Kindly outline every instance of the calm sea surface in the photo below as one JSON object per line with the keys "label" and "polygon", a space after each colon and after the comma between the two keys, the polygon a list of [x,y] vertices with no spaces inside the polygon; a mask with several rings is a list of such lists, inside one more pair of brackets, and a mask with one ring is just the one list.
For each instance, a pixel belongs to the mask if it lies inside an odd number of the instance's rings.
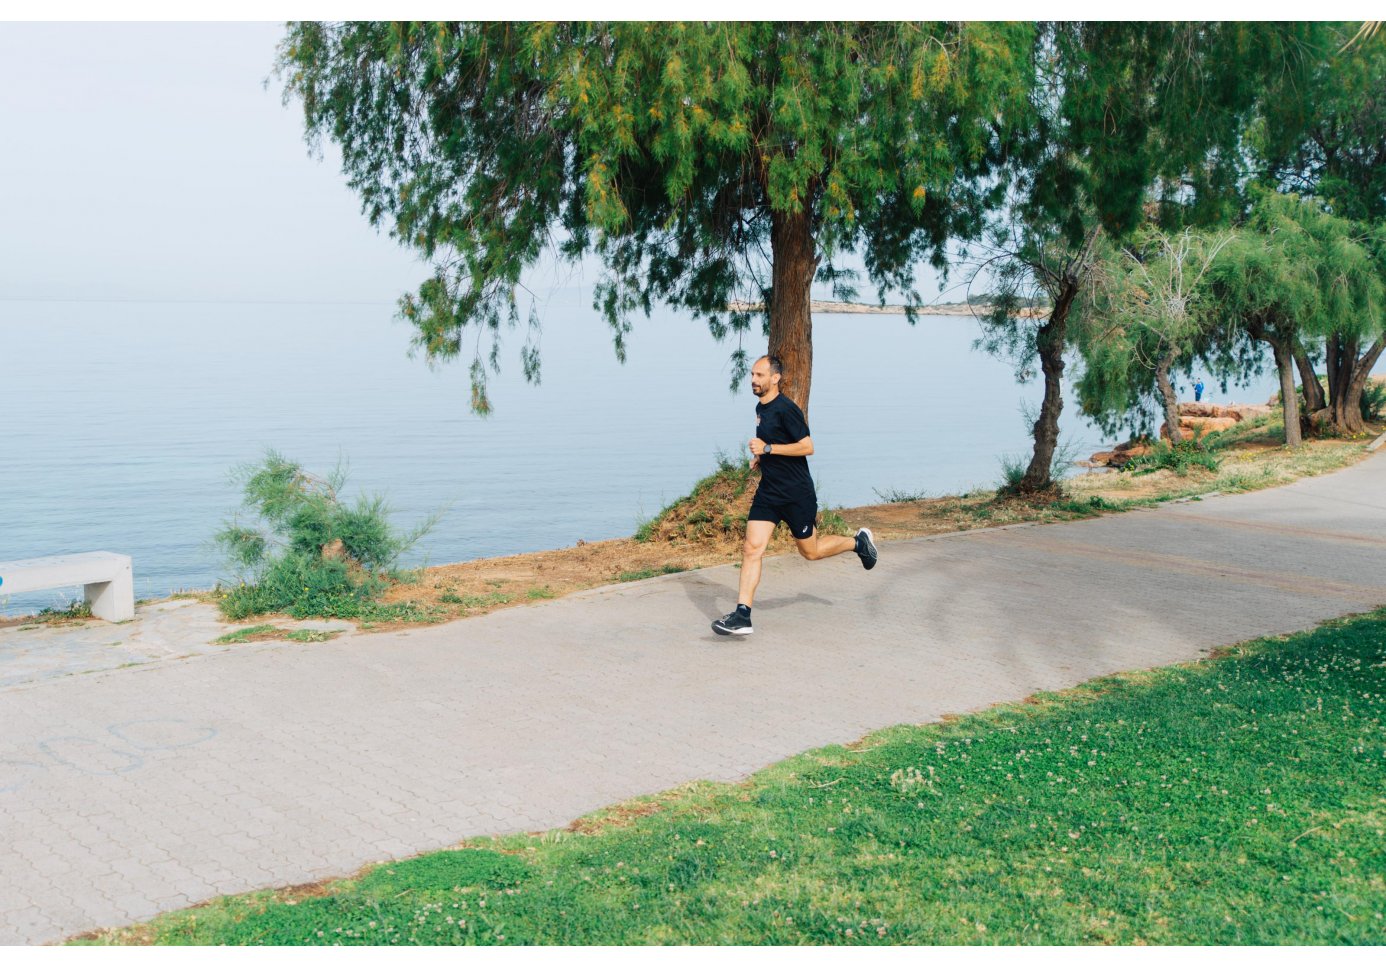
{"label": "calm sea surface", "polygon": [[[382,492],[405,528],[440,508],[444,515],[407,563],[438,563],[566,546],[578,541],[625,536],[713,467],[716,450],[737,451],[753,434],[753,395],[727,391],[729,345],[715,343],[701,324],[666,312],[636,323],[626,366],[615,361],[605,327],[576,290],[560,290],[549,302],[544,320],[542,386],[525,385],[517,361],[523,333],[510,334],[493,387],[494,416],[472,416],[465,364],[432,368],[407,354],[410,330],[392,319],[392,306],[0,302],[0,561],[103,549],[133,555],[138,598],[209,586],[230,573],[208,541],[240,501],[227,472],[273,448],[319,474],[347,461],[350,492]],[[817,453],[810,461],[823,504],[876,503],[875,488],[950,493],[998,480],[998,455],[1028,452],[1021,402],[1038,400],[1039,384],[1017,385],[1010,365],[970,348],[978,328],[969,318],[927,317],[912,328],[902,317],[835,315],[815,318],[815,366],[810,418]],[[15,614],[70,601],[78,589],[0,598],[0,611]],[[1102,439],[1068,404],[1063,431],[1090,453]],[[1263,401],[1273,389],[1268,376],[1231,397]]]}

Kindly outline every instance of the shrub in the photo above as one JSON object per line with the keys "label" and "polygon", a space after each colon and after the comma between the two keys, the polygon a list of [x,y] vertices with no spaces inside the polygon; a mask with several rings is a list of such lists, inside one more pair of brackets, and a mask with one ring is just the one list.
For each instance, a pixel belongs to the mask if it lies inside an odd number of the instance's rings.
{"label": "shrub", "polygon": [[854,532],[841,513],[839,509],[825,509],[819,513],[815,529],[820,533],[832,535],[845,536]]}
{"label": "shrub", "polygon": [[999,484],[999,490],[1006,493],[1012,493],[1016,491],[1025,474],[1028,464],[1025,458],[1012,455],[1004,455],[999,458],[1002,471],[1002,478]]}
{"label": "shrub", "polygon": [[1373,379],[1367,381],[1360,399],[1360,409],[1363,420],[1371,422],[1375,422],[1386,418],[1386,379]]}
{"label": "shrub", "polygon": [[688,569],[684,566],[672,564],[666,564],[658,568],[654,568],[622,572],[617,575],[617,582],[627,582],[643,580],[664,575],[683,572]]}
{"label": "shrub", "polygon": [[58,625],[82,621],[92,617],[90,606],[83,600],[74,600],[65,606],[52,606],[41,609],[38,614],[32,617],[36,622]]}
{"label": "shrub", "polygon": [[[1049,468],[1049,478],[1053,484],[1058,485],[1072,472],[1074,463],[1081,452],[1081,442],[1062,436],[1056,440]],[[1031,458],[1026,456],[1005,455],[999,458],[1002,469],[1002,477],[997,490],[1003,494],[1013,495],[1017,493],[1021,482],[1028,468]],[[1033,435],[1039,412],[1037,407],[1027,401],[1022,401],[1020,408],[1023,423],[1027,434]]]}
{"label": "shrub", "polygon": [[1150,453],[1136,458],[1127,463],[1124,470],[1137,475],[1150,473],[1162,469],[1170,469],[1180,476],[1185,476],[1191,468],[1198,467],[1215,472],[1221,467],[1221,460],[1200,437],[1183,441],[1174,445],[1161,441],[1154,444]]}
{"label": "shrub", "polygon": [[385,588],[399,557],[434,525],[436,515],[408,534],[399,534],[391,527],[388,510],[381,496],[361,496],[353,506],[343,503],[339,495],[347,477],[340,466],[324,479],[316,477],[272,450],[260,463],[240,466],[232,473],[243,489],[243,508],[254,513],[256,521],[251,527],[232,519],[214,536],[242,580],[218,601],[223,615],[235,621],[266,612],[286,612],[296,617],[358,618],[373,611],[369,606]]}
{"label": "shrub", "polygon": [[873,488],[874,492],[882,503],[909,503],[927,500],[929,496],[927,490],[907,491],[902,489],[890,488],[883,490]]}
{"label": "shrub", "polygon": [[696,483],[690,493],[666,506],[654,518],[641,522],[634,535],[635,541],[642,542],[739,538],[745,519],[745,513],[751,499],[753,473],[748,458],[733,458],[720,451],[716,455],[717,470]]}

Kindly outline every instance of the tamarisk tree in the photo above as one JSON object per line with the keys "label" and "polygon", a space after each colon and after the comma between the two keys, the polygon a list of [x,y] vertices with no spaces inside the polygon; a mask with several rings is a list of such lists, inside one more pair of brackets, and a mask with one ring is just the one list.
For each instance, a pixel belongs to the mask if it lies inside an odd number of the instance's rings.
{"label": "tamarisk tree", "polygon": [[[433,262],[435,273],[399,304],[429,359],[450,359],[472,346],[473,409],[487,412],[486,377],[496,367],[501,329],[518,322],[523,272],[545,256],[572,262],[594,256],[603,268],[594,303],[612,327],[616,355],[623,360],[632,317],[662,303],[705,320],[715,337],[743,339],[758,315],[772,352],[785,362],[785,392],[807,411],[812,371],[811,285],[830,284],[837,298],[853,298],[855,276],[841,266],[847,252],[859,257],[879,299],[901,291],[913,305],[914,271],[926,259],[941,267],[949,236],[976,232],[997,185],[984,179],[1030,84],[1031,25],[956,23],[291,23],[278,53],[287,99],[301,100],[309,138],[329,138],[341,146],[345,174],[371,221]],[[537,381],[540,359],[536,341],[522,348],[525,374]],[[733,355],[733,387],[745,373],[747,358],[739,343]]]}
{"label": "tamarisk tree", "polygon": [[1076,341],[1082,357],[1083,372],[1076,389],[1086,415],[1141,419],[1147,401],[1156,400],[1172,443],[1182,442],[1176,395],[1171,373],[1178,363],[1187,367],[1195,357],[1218,342],[1220,314],[1209,298],[1205,278],[1218,254],[1234,237],[1230,232],[1207,234],[1187,229],[1174,233],[1149,224],[1136,231],[1127,247],[1106,246],[1093,272],[1093,283],[1086,293],[1087,303]]}
{"label": "tamarisk tree", "polygon": [[[1250,140],[1256,151],[1263,179],[1281,190],[1315,198],[1327,212],[1359,223],[1358,236],[1380,238],[1386,231],[1386,34],[1355,24],[1322,24],[1314,44],[1305,47],[1313,66],[1302,83],[1290,86],[1268,99]],[[1386,314],[1343,317],[1325,334],[1293,348],[1304,389],[1306,408],[1319,424],[1347,434],[1362,432],[1361,399],[1370,372],[1386,350]],[[1313,363],[1321,355],[1327,373],[1327,396],[1321,390]]]}
{"label": "tamarisk tree", "polygon": [[[1354,238],[1354,223],[1323,212],[1315,202],[1292,195],[1261,192],[1244,226],[1214,262],[1207,276],[1216,305],[1251,337],[1271,347],[1278,370],[1287,446],[1299,446],[1303,440],[1295,373],[1296,348],[1342,329],[1344,321],[1377,318],[1386,302],[1373,248]],[[1319,388],[1311,371],[1306,390]]]}
{"label": "tamarisk tree", "polygon": [[[994,225],[980,266],[1000,290],[979,344],[1024,361],[1038,356],[1044,380],[1044,397],[1033,428],[1034,452],[1016,491],[1031,494],[1053,487],[1052,462],[1057,443],[1066,350],[1071,342],[1070,316],[1083,304],[1078,297],[1090,280],[1099,234],[1120,245],[1146,219],[1148,206],[1170,222],[1212,215],[1237,184],[1240,139],[1267,77],[1291,69],[1300,24],[1060,22],[1039,25],[1032,54],[1035,76],[1028,123],[1017,126],[1003,172],[1010,202]],[[1049,310],[1024,316],[1016,312],[1026,295],[1037,290],[1049,296]]]}

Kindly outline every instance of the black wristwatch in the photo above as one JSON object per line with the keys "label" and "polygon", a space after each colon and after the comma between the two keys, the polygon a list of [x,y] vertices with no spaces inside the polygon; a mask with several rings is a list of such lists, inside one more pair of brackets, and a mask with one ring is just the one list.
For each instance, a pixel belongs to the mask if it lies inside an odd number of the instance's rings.
{"label": "black wristwatch", "polygon": [[770,455],[772,452],[772,445],[768,443],[764,446],[763,455]]}

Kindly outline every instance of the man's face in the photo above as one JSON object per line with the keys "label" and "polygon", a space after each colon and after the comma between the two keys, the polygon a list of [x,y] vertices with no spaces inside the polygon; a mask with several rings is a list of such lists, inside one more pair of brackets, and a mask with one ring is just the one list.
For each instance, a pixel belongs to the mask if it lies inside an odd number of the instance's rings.
{"label": "man's face", "polygon": [[751,371],[751,384],[753,392],[757,397],[764,397],[778,384],[780,377],[774,374],[767,360],[763,358],[755,362]]}

